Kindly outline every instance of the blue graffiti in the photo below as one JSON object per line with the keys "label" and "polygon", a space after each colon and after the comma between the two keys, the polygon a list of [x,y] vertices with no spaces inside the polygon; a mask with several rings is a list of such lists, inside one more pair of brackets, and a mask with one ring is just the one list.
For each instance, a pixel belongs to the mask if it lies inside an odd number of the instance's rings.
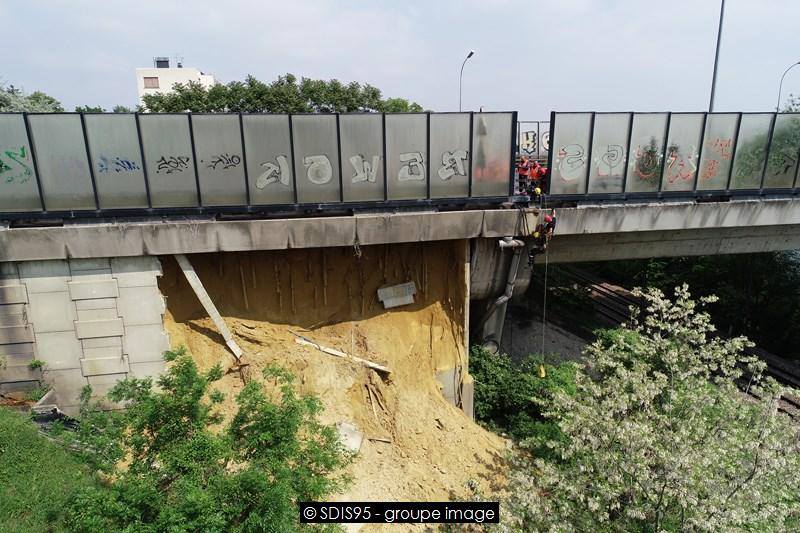
{"label": "blue graffiti", "polygon": [[101,156],[97,164],[99,173],[108,173],[113,171],[117,173],[124,172],[134,172],[140,170],[141,168],[137,163],[126,158],[115,157],[112,161],[105,156]]}

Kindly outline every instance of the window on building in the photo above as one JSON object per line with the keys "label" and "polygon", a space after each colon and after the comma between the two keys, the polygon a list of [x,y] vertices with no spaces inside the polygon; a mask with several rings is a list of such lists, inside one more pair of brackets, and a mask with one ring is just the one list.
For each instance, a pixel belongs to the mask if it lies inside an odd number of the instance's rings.
{"label": "window on building", "polygon": [[159,88],[159,82],[158,77],[144,77],[144,88]]}

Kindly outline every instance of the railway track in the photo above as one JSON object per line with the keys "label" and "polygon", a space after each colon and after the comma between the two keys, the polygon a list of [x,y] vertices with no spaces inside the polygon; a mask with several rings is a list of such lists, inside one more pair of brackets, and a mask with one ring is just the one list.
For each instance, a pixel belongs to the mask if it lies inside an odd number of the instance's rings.
{"label": "railway track", "polygon": [[[634,296],[625,288],[605,282],[595,276],[574,268],[562,268],[565,274],[588,289],[596,313],[607,326],[614,327],[624,323],[629,319],[631,306],[640,306],[642,302]],[[770,376],[782,385],[800,390],[800,365],[791,363],[776,355],[757,347],[744,349],[746,354],[755,356],[766,363],[765,375]],[[800,419],[800,397],[786,392],[780,400],[779,409],[796,419]],[[747,386],[746,378],[741,384],[743,391]]]}

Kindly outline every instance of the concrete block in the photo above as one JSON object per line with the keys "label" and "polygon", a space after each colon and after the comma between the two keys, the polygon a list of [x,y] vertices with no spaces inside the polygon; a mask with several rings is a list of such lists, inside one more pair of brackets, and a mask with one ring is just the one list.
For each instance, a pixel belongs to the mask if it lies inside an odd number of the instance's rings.
{"label": "concrete block", "polygon": [[108,258],[99,258],[77,259],[69,259],[69,267],[72,272],[81,271],[104,270],[111,270],[110,262]]}
{"label": "concrete block", "polygon": [[126,334],[123,340],[124,347],[122,351],[128,355],[131,363],[137,363],[159,361],[163,360],[163,353],[170,348],[168,336],[161,325],[157,325],[131,326],[126,329]]}
{"label": "concrete block", "polygon": [[39,386],[41,382],[37,381],[8,382],[4,383],[0,381],[0,394],[7,395],[20,398],[24,397],[24,393],[33,389]]}
{"label": "concrete block", "polygon": [[92,376],[110,374],[128,373],[128,362],[126,358],[122,357],[108,357],[110,358],[86,359],[81,359],[80,364],[84,376]]}
{"label": "concrete block", "polygon": [[28,302],[25,286],[20,284],[15,285],[0,286],[0,304],[15,304],[24,303]]}
{"label": "concrete block", "polygon": [[0,344],[8,344],[21,343],[34,342],[33,330],[30,326],[26,325],[24,326],[8,326],[0,327]]}
{"label": "concrete block", "polygon": [[[32,350],[31,353],[17,353],[5,355],[1,355],[6,361],[8,367],[17,365],[22,366],[27,366],[34,358],[34,354]],[[33,347],[35,345],[31,344],[29,346]]]}
{"label": "concrete block", "polygon": [[25,316],[21,314],[15,315],[4,315],[0,314],[0,327],[5,326],[24,326],[28,324],[28,322]]}
{"label": "concrete block", "polygon": [[125,333],[122,319],[112,319],[110,320],[101,320],[75,321],[75,333],[79,339],[100,337],[121,336]]}
{"label": "concrete block", "polygon": [[74,322],[77,318],[75,307],[68,292],[50,292],[46,293],[35,293],[30,295],[29,315],[28,317],[36,333],[41,333],[63,331],[72,331],[74,327]]}
{"label": "concrete block", "polygon": [[116,280],[111,279],[105,281],[87,282],[75,281],[68,283],[70,294],[73,300],[80,300],[102,298],[114,298],[118,296],[117,284]]}
{"label": "concrete block", "polygon": [[35,343],[20,343],[18,344],[4,344],[0,345],[0,355],[4,356],[19,355],[28,355],[32,357],[35,352]]}
{"label": "concrete block", "polygon": [[37,335],[37,358],[46,362],[46,369],[58,370],[73,369],[80,369],[80,361],[82,354],[81,344],[73,331],[67,331],[65,332],[58,332],[42,333]]}
{"label": "concrete block", "polygon": [[113,279],[110,268],[103,270],[77,271],[78,272],[72,271],[72,282],[89,283],[94,283],[98,282],[109,281]]}
{"label": "concrete block", "polygon": [[386,309],[414,303],[414,296],[416,293],[416,287],[414,281],[410,281],[402,284],[379,288],[377,292],[379,301],[383,302],[385,310]]}
{"label": "concrete block", "polygon": [[[95,359],[114,358],[112,357],[121,358],[122,356],[122,349],[121,344],[119,346],[112,346],[92,348],[88,348],[84,347],[83,352],[84,359],[90,359],[97,358]],[[121,337],[115,337],[119,339],[121,343]]]}
{"label": "concrete block", "polygon": [[86,321],[109,320],[120,318],[116,308],[111,308],[107,309],[81,310],[77,312],[78,321]]}
{"label": "concrete block", "polygon": [[357,427],[351,423],[345,422],[339,422],[336,426],[338,432],[341,440],[344,447],[353,452],[358,452],[360,449],[363,442],[363,433],[359,431]]}
{"label": "concrete block", "polygon": [[16,262],[0,262],[0,278],[6,279],[9,278],[18,278],[18,270]]}
{"label": "concrete block", "polygon": [[141,256],[137,257],[116,257],[111,259],[112,276],[117,279],[119,287],[132,287],[157,286],[157,277],[162,276],[162,271],[160,263],[157,257],[153,256]]}
{"label": "concrete block", "polygon": [[451,404],[456,405],[457,403],[457,393],[460,386],[457,369],[453,368],[438,372],[436,373],[436,379],[439,383],[443,397]]}
{"label": "concrete block", "polygon": [[470,374],[466,374],[462,380],[461,391],[461,409],[470,419],[474,420],[474,379]]}
{"label": "concrete block", "polygon": [[100,309],[109,309],[116,308],[116,298],[97,298],[99,299],[76,300],[75,304],[77,311]]}
{"label": "concrete block", "polygon": [[148,377],[152,377],[154,381],[166,371],[166,363],[163,361],[154,361],[142,363],[135,363],[131,362],[129,365],[130,371],[130,376],[140,379]]}
{"label": "concrete block", "polygon": [[46,369],[44,372],[44,379],[56,392],[59,408],[63,410],[68,407],[78,406],[80,403],[80,395],[82,390],[88,383],[87,378],[83,376],[80,368],[75,369],[63,370],[54,370]]}
{"label": "concrete block", "polygon": [[15,364],[13,365],[9,364],[4,368],[0,370],[0,382],[12,382],[38,380],[42,378],[42,372],[39,368],[31,370],[27,364]]}
{"label": "concrete block", "polygon": [[70,272],[66,261],[60,260],[51,260],[47,261],[26,261],[18,263],[20,279],[26,286],[29,295],[34,293],[43,292],[68,291],[67,282],[70,277]]}
{"label": "concrete block", "polygon": [[81,342],[85,352],[86,349],[112,347],[119,347],[121,351],[123,345],[121,336],[112,336],[110,337],[103,337],[82,339]]}
{"label": "concrete block", "polygon": [[10,304],[0,305],[0,316],[12,316],[21,315],[25,314],[25,303],[17,303],[15,304]]}
{"label": "concrete block", "polygon": [[119,288],[119,297],[117,301],[117,307],[119,312],[119,316],[123,318],[126,326],[154,324],[163,324],[163,315],[166,309],[164,297],[161,294],[157,286],[144,287]]}
{"label": "concrete block", "polygon": [[[90,376],[87,378],[90,386],[92,387],[92,396],[99,399],[105,397],[108,393],[118,382],[128,378],[128,373],[116,373],[118,374],[113,374]],[[119,404],[106,400],[102,402],[109,407],[114,408],[122,407]]]}

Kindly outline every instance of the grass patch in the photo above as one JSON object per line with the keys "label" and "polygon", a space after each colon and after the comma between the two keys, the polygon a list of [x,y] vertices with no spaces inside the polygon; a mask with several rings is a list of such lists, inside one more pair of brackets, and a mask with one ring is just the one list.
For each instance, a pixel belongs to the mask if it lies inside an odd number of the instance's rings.
{"label": "grass patch", "polygon": [[63,512],[67,503],[76,491],[94,484],[93,478],[86,467],[66,451],[39,434],[36,425],[24,416],[6,408],[0,407],[0,532],[33,533],[48,531],[67,531],[62,522]]}

